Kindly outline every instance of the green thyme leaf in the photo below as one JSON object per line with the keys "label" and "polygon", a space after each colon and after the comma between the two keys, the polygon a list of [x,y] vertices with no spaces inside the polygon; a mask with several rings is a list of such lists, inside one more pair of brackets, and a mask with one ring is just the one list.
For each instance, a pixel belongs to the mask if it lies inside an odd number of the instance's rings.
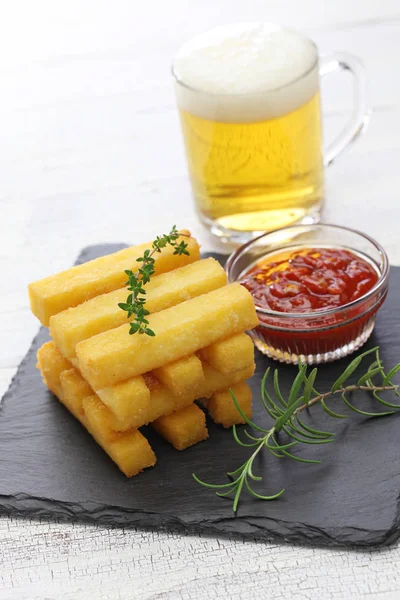
{"label": "green thyme leaf", "polygon": [[130,293],[125,302],[118,303],[118,307],[127,313],[127,318],[130,319],[134,316],[134,321],[130,323],[130,327],[129,334],[144,334],[152,337],[156,335],[154,331],[146,325],[150,323],[145,317],[151,313],[145,308],[146,299],[139,296],[146,296],[146,291],[143,287],[150,282],[152,277],[155,273],[155,262],[154,255],[169,245],[174,247],[174,254],[179,255],[189,255],[188,244],[183,240],[177,245],[176,240],[180,237],[190,237],[190,235],[177,231],[175,224],[171,229],[169,233],[158,237],[153,241],[151,249],[146,249],[142,255],[135,260],[141,265],[137,272],[130,270],[124,270],[128,278],[126,286]]}

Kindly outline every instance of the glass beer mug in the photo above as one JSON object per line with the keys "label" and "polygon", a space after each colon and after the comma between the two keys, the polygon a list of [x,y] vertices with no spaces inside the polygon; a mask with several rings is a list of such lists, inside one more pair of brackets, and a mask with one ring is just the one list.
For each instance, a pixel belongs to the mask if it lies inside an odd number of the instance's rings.
{"label": "glass beer mug", "polygon": [[[324,166],[330,164],[363,129],[368,121],[365,98],[365,78],[363,66],[355,57],[341,53],[319,59],[317,48],[313,42],[299,33],[270,24],[247,23],[221,27],[197,36],[181,48],[172,67],[189,169],[197,211],[202,222],[216,235],[225,240],[243,243],[262,232],[297,223],[311,224],[319,221],[324,195]],[[349,70],[355,77],[356,105],[352,118],[340,135],[323,153],[320,98],[320,77],[339,69]]]}

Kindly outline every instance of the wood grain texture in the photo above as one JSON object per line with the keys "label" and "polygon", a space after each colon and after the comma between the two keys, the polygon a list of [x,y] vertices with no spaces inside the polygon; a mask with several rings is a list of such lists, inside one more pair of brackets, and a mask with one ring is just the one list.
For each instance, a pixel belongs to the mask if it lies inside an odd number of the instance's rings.
{"label": "wood grain texture", "polygon": [[[392,261],[400,265],[399,203],[400,91],[398,76],[400,45],[400,10],[398,0],[340,0],[333,2],[298,0],[263,1],[207,0],[139,3],[126,0],[90,2],[58,2],[17,0],[7,4],[0,21],[0,86],[2,91],[0,162],[1,172],[0,283],[0,395],[4,392],[38,327],[28,309],[25,283],[70,265],[81,246],[104,241],[146,241],[179,213],[182,222],[200,236],[205,249],[219,249],[198,223],[193,210],[168,68],[171,57],[184,39],[215,24],[244,19],[277,20],[311,33],[324,53],[339,48],[360,55],[369,70],[370,96],[375,112],[368,133],[329,170],[325,220],[356,225],[378,238],[388,250]],[[316,550],[186,536],[4,518],[0,518],[0,597],[4,600],[170,598],[253,598],[257,589],[263,598],[335,599],[348,598],[398,598],[400,553],[398,548],[371,553]],[[348,116],[351,91],[334,80],[323,82],[327,140]]]}

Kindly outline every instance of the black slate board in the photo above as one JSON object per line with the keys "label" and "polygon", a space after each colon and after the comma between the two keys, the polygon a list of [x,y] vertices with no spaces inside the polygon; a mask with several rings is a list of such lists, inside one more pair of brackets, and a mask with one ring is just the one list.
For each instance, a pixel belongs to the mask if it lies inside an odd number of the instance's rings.
{"label": "black slate board", "polygon": [[[332,420],[315,406],[309,423],[338,433],[334,445],[306,446],[298,455],[323,458],[323,465],[308,465],[288,460],[278,460],[269,455],[260,458],[258,469],[264,473],[266,491],[271,493],[285,487],[286,494],[277,501],[263,502],[244,495],[238,514],[234,518],[231,501],[219,498],[193,481],[192,472],[208,482],[225,483],[225,472],[239,466],[249,452],[234,442],[231,432],[209,423],[210,439],[180,454],[150,430],[144,430],[158,457],[157,466],[130,480],[126,479],[86,432],[45,388],[35,365],[37,348],[49,338],[43,328],[34,340],[0,406],[0,512],[49,518],[60,517],[89,520],[99,523],[203,532],[219,535],[233,532],[250,538],[281,539],[292,542],[333,545],[377,546],[390,544],[398,539],[400,530],[400,414],[375,420],[352,415],[347,421]],[[380,344],[386,365],[393,365],[400,356],[400,320],[398,314],[400,291],[400,268],[392,268],[389,296],[378,317],[376,329],[368,345]],[[259,381],[267,366],[275,364],[257,352],[257,373],[252,382],[255,394],[255,421],[265,420],[265,414],[258,401]],[[332,383],[349,359],[319,368],[321,379]],[[80,258],[80,262],[114,251],[122,246],[106,245],[86,248]],[[297,368],[280,365],[281,381],[286,390]],[[371,406],[371,400],[366,396],[357,401],[365,407]]]}

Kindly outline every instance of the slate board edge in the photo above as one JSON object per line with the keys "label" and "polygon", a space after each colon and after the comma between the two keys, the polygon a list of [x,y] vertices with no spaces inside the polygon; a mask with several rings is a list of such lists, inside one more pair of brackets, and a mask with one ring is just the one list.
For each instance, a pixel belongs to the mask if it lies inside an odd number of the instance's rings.
{"label": "slate board edge", "polygon": [[[359,548],[377,549],[395,544],[400,536],[400,521],[398,513],[391,529],[387,532],[359,530],[340,527],[341,537],[347,531],[351,540],[350,544],[337,542],[334,530],[330,536],[318,529],[314,530],[308,525],[297,523],[296,532],[287,529],[284,522],[270,519],[238,516],[234,519],[213,519],[211,514],[209,520],[200,524],[197,520],[193,525],[190,521],[190,517],[186,520],[144,511],[134,511],[118,507],[99,505],[93,502],[79,503],[70,503],[30,496],[21,493],[13,496],[0,496],[0,513],[18,516],[49,520],[60,519],[65,521],[93,523],[97,525],[124,527],[138,527],[143,530],[152,529],[168,532],[172,530],[195,535],[206,534],[223,538],[231,535],[247,540],[288,543],[304,546],[310,544],[314,547]],[[356,530],[359,536],[354,535]]]}
{"label": "slate board edge", "polygon": [[[232,535],[247,539],[269,542],[277,541],[305,545],[356,548],[367,547],[371,549],[392,545],[400,539],[400,492],[397,501],[397,513],[389,530],[383,531],[340,527],[341,536],[345,538],[347,531],[351,541],[347,543],[337,541],[334,528],[329,533],[318,528],[312,528],[308,525],[291,521],[291,527],[296,526],[295,531],[288,529],[284,521],[269,518],[240,515],[240,506],[238,516],[229,519],[210,516],[207,520],[191,522],[192,516],[188,515],[184,518],[179,518],[173,515],[160,515],[155,513],[105,505],[94,502],[76,503],[66,502],[51,498],[36,497],[22,493],[11,495],[0,495],[0,514],[51,520],[58,519],[79,522],[91,522],[110,526],[133,527],[137,526],[143,529],[156,529],[164,531],[179,531],[195,534],[203,533],[214,536],[218,534],[221,538]],[[44,328],[40,328],[37,334],[33,339],[29,348],[0,403],[0,416],[5,403],[12,396],[19,379],[23,374],[26,364],[30,359],[37,340]],[[96,246],[84,247],[75,265],[85,261],[85,255]],[[127,245],[109,244],[110,253]]]}

